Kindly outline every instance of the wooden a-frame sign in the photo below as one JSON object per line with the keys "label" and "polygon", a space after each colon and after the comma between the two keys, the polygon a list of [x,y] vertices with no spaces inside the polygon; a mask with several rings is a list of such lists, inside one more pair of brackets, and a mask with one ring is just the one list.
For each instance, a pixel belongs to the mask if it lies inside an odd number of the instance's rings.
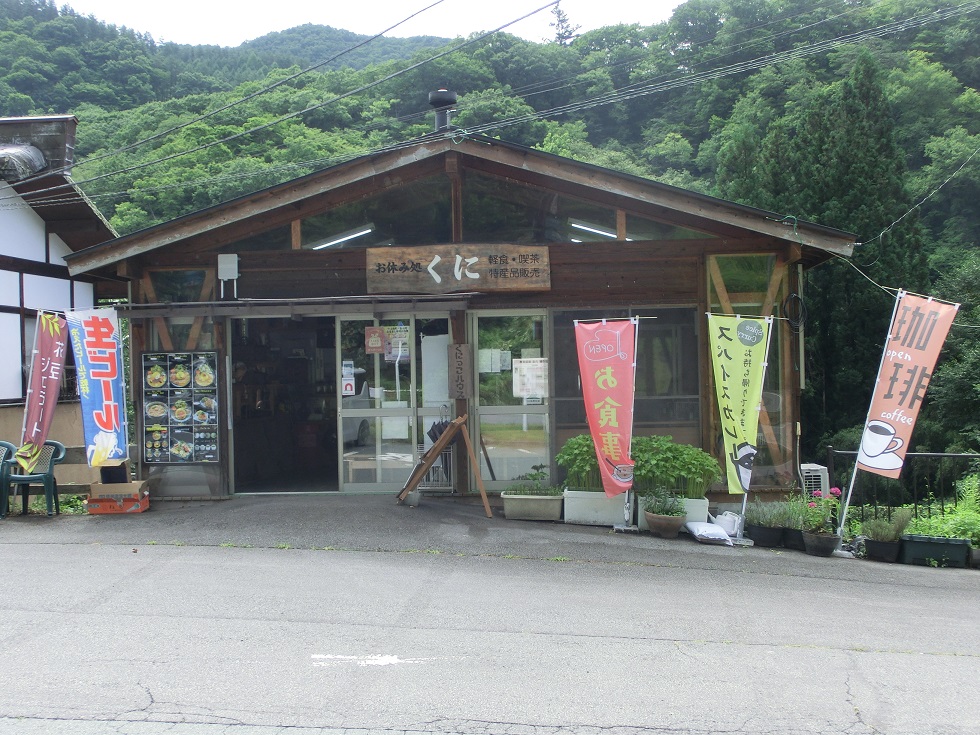
{"label": "wooden a-frame sign", "polygon": [[466,426],[467,414],[464,414],[450,422],[447,428],[420,458],[402,489],[397,496],[397,501],[400,505],[411,491],[416,488],[443,451],[455,437],[461,431],[480,492],[487,517],[493,517],[472,444]]}

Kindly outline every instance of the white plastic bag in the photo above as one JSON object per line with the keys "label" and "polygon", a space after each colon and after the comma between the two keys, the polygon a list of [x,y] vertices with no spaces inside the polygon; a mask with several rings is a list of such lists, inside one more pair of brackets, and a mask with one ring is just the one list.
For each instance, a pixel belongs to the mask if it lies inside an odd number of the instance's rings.
{"label": "white plastic bag", "polygon": [[714,518],[714,523],[722,527],[729,537],[736,537],[742,527],[743,518],[740,514],[730,511],[727,511]]}

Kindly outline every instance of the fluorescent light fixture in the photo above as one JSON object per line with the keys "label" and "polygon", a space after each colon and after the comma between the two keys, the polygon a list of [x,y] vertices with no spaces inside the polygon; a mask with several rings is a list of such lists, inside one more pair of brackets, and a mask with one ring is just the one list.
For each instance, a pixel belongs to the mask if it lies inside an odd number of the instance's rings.
{"label": "fluorescent light fixture", "polygon": [[[569,218],[568,222],[571,227],[586,232],[595,234],[612,239],[617,239],[617,234],[607,229],[602,228],[592,223]],[[632,241],[632,238],[627,237],[624,241]],[[573,239],[572,242],[581,242]]]}
{"label": "fluorescent light fixture", "polygon": [[599,227],[591,223],[570,219],[568,221],[570,226],[579,230],[599,235],[613,239],[616,239],[616,233]]}
{"label": "fluorescent light fixture", "polygon": [[373,232],[374,228],[373,224],[368,224],[361,227],[341,233],[325,241],[308,245],[306,249],[318,250],[323,249],[343,243]]}

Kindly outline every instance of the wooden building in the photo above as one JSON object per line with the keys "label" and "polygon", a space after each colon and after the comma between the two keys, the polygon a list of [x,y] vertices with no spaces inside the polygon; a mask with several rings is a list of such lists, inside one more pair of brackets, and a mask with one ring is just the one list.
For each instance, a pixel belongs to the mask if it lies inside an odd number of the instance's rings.
{"label": "wooden building", "polygon": [[[705,327],[706,311],[794,317],[804,269],[852,252],[852,235],[481,136],[444,132],[342,164],[67,256],[70,272],[128,279],[133,334],[133,379],[142,469],[154,495],[181,496],[269,490],[394,491],[402,485],[435,423],[466,412],[487,488],[497,492],[540,465],[554,475],[553,455],[568,436],[587,431],[574,352],[573,320],[645,315],[640,325],[635,418],[636,434],[667,434],[718,454],[719,438]],[[754,482],[758,487],[786,487],[795,480],[803,338],[791,321],[779,320],[772,341]],[[461,456],[448,483],[464,492],[472,478]]]}

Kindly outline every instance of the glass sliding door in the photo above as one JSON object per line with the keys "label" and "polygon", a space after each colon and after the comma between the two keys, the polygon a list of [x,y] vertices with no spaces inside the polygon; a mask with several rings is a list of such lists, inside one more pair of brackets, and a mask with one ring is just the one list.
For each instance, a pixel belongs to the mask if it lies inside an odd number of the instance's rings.
{"label": "glass sliding door", "polygon": [[341,454],[340,473],[341,490],[354,492],[393,491],[403,486],[425,445],[424,434],[432,419],[448,409],[448,318],[423,318],[408,314],[375,319],[341,319],[338,334],[338,434]]}

